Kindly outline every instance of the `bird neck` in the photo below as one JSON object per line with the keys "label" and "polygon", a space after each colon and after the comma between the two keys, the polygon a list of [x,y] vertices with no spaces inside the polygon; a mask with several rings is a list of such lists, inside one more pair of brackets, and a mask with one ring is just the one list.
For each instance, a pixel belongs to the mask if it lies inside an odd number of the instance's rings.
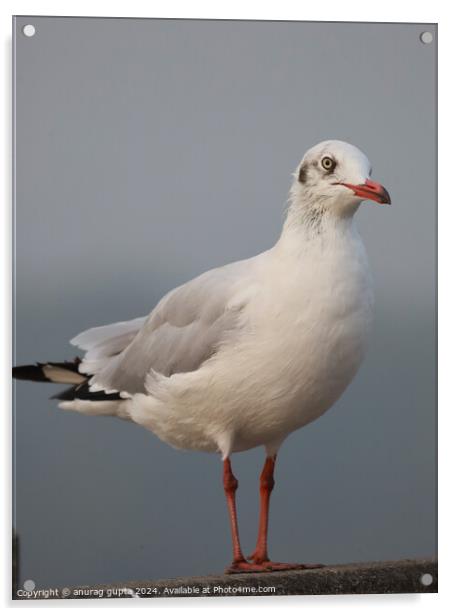
{"label": "bird neck", "polygon": [[357,208],[341,211],[328,205],[328,201],[318,200],[310,201],[306,204],[296,199],[292,198],[289,203],[283,229],[276,245],[279,250],[298,254],[306,252],[311,248],[327,250],[330,244],[341,241],[348,237],[352,237],[356,231],[353,216]]}

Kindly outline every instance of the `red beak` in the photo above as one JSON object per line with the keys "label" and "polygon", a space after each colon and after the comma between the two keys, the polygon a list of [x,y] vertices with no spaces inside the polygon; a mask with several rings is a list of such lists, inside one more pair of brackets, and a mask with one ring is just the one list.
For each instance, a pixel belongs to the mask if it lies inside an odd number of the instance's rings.
{"label": "red beak", "polygon": [[390,196],[386,189],[380,184],[371,180],[367,179],[364,184],[354,185],[349,183],[341,182],[341,184],[353,190],[354,194],[364,199],[372,200],[382,204],[391,204]]}

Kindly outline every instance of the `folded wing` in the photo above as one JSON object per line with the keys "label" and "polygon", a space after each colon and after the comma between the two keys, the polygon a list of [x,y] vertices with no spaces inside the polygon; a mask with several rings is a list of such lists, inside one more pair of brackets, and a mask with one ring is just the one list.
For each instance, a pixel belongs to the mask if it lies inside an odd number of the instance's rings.
{"label": "folded wing", "polygon": [[157,305],[149,317],[86,331],[73,339],[72,343],[87,351],[80,368],[81,372],[92,376],[89,384],[92,391],[119,392],[129,395],[146,392],[145,383],[147,376],[152,370],[164,376],[196,370],[217,351],[226,338],[235,335],[241,326],[240,316],[251,294],[255,292],[255,284],[252,277],[253,259],[248,259],[209,271],[168,293]]}

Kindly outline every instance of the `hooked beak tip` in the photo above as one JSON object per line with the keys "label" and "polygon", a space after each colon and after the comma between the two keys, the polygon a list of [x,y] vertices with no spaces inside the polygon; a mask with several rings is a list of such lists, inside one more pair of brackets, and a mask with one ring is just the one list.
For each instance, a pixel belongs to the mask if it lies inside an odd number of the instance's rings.
{"label": "hooked beak tip", "polygon": [[343,182],[341,184],[352,190],[356,196],[361,198],[375,201],[381,204],[391,204],[391,199],[387,190],[380,183],[367,179],[365,183],[356,185]]}

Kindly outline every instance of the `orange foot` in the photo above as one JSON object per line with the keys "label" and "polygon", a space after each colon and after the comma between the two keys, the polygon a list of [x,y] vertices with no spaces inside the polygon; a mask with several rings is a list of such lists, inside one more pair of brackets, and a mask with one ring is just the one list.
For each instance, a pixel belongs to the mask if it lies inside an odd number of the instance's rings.
{"label": "orange foot", "polygon": [[253,572],[251,573],[276,571],[287,570],[299,570],[321,568],[325,566],[321,564],[288,563],[276,562],[269,560],[251,562],[241,561],[233,562],[224,572],[228,574]]}
{"label": "orange foot", "polygon": [[263,564],[251,563],[244,560],[241,561],[234,561],[230,566],[225,569],[226,574],[242,573],[253,572],[251,573],[270,571]]}

